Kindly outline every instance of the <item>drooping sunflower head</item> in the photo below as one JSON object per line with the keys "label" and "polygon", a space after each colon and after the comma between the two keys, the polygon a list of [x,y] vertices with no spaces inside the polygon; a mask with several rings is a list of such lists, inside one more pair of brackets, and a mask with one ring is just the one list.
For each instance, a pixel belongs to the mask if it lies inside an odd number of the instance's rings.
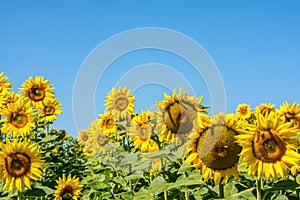
{"label": "drooping sunflower head", "polygon": [[134,107],[135,97],[131,95],[131,93],[129,89],[125,87],[123,89],[121,86],[117,89],[113,88],[109,91],[105,101],[105,106],[107,110],[111,111],[114,116],[115,116],[117,120],[129,119],[134,110]]}
{"label": "drooping sunflower head", "polygon": [[249,176],[251,174],[259,179],[265,174],[267,180],[271,177],[277,180],[278,174],[284,178],[288,171],[288,168],[299,163],[300,155],[295,150],[297,149],[296,144],[298,140],[294,138],[297,134],[297,129],[289,122],[284,122],[276,112],[270,112],[269,114],[263,115],[259,113],[256,117],[257,120],[255,125],[247,124],[244,129],[244,134],[236,136],[238,142],[243,149],[240,155],[243,159],[243,162],[250,165],[248,169]]}
{"label": "drooping sunflower head", "polygon": [[280,106],[279,112],[278,110],[279,114],[279,115],[283,117],[285,122],[291,122],[298,128],[300,128],[300,113],[299,104],[298,104],[295,102],[291,105],[287,102]]}
{"label": "drooping sunflower head", "polygon": [[24,102],[23,99],[18,99],[15,103],[7,104],[7,108],[3,108],[0,113],[0,115],[1,115],[5,117],[3,126],[0,130],[5,133],[8,133],[12,132],[14,136],[18,134],[24,135],[30,132],[34,126],[34,115],[32,114],[32,110],[29,106],[29,105]]}
{"label": "drooping sunflower head", "polygon": [[56,189],[54,192],[55,200],[75,200],[79,199],[80,196],[82,192],[81,192],[83,188],[83,185],[80,185],[80,183],[79,178],[76,178],[76,176],[72,177],[70,173],[66,179],[66,177],[64,173],[61,179],[61,176],[57,181],[56,179],[57,184]]}
{"label": "drooping sunflower head", "polygon": [[275,109],[274,104],[267,103],[263,103],[261,104],[255,108],[255,112],[257,116],[259,113],[263,115],[263,116],[269,114],[271,112],[275,111]]}
{"label": "drooping sunflower head", "polygon": [[40,111],[40,119],[45,122],[52,122],[57,119],[57,115],[61,115],[62,113],[61,107],[62,105],[58,100],[57,98],[53,98],[45,103]]}
{"label": "drooping sunflower head", "polygon": [[157,103],[158,112],[157,115],[157,129],[160,130],[160,140],[163,142],[169,143],[176,137],[174,136],[180,137],[184,137],[191,132],[192,128],[193,130],[193,125],[194,121],[197,117],[197,112],[204,111],[203,107],[201,103],[203,97],[196,98],[192,96],[187,96],[185,91],[183,89],[179,89],[178,95],[175,88],[171,96],[165,93],[165,99]]}
{"label": "drooping sunflower head", "polygon": [[8,92],[12,89],[11,84],[12,83],[8,81],[8,77],[3,75],[5,74],[2,72],[0,72],[0,95],[5,96],[7,92]]}
{"label": "drooping sunflower head", "polygon": [[249,105],[247,104],[239,104],[237,108],[236,109],[236,116],[240,119],[244,119],[246,120],[250,118],[251,116],[251,109]]}
{"label": "drooping sunflower head", "polygon": [[44,104],[45,104],[50,101],[54,98],[53,85],[49,83],[49,80],[44,80],[44,77],[40,76],[36,76],[35,78],[31,77],[22,84],[22,88],[18,89],[23,93],[25,99],[29,101],[31,106],[32,106],[37,109],[42,109]]}
{"label": "drooping sunflower head", "polygon": [[99,115],[100,119],[99,121],[99,125],[105,135],[109,137],[109,136],[117,131],[116,119],[112,112],[104,112],[106,113],[102,114]]}
{"label": "drooping sunflower head", "polygon": [[152,113],[149,111],[144,111],[132,118],[131,124],[128,130],[128,135],[132,137],[130,139],[134,144],[134,151],[139,148],[140,148],[141,152],[147,152],[151,151],[153,145],[149,145],[153,143],[156,143],[151,139],[153,128],[153,122]]}
{"label": "drooping sunflower head", "polygon": [[197,122],[203,124],[198,128],[197,133],[192,133],[189,137],[188,147],[187,149],[190,153],[186,161],[187,162],[193,162],[193,167],[202,168],[202,174],[205,181],[209,180],[210,178],[214,179],[215,184],[219,184],[222,180],[223,183],[227,181],[232,176],[238,178],[237,166],[239,159],[238,155],[241,151],[241,147],[236,143],[235,137],[238,133],[235,128],[234,120],[232,120],[233,115],[226,115],[221,113],[210,119],[205,116],[200,116],[203,118]]}
{"label": "drooping sunflower head", "polygon": [[27,142],[16,142],[18,141],[11,142],[8,140],[6,140],[6,144],[0,142],[0,179],[5,182],[4,188],[6,188],[14,193],[16,190],[23,191],[26,185],[31,190],[31,179],[38,180],[42,175],[41,169],[44,162],[39,156],[40,150],[39,152],[39,147],[34,144],[31,144]]}

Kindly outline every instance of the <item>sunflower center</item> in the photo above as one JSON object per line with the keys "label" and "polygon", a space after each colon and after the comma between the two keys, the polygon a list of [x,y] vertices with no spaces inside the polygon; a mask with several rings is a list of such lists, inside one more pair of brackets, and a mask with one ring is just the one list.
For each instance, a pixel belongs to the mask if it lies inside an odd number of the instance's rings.
{"label": "sunflower center", "polygon": [[13,113],[11,119],[11,124],[16,127],[18,128],[22,128],[25,127],[28,122],[28,118],[26,114],[27,113],[21,112],[17,113]]}
{"label": "sunflower center", "polygon": [[114,126],[114,119],[110,119],[112,118],[106,120],[106,128],[109,129],[113,128]]}
{"label": "sunflower center", "polygon": [[184,103],[176,102],[171,104],[166,108],[165,121],[167,127],[172,133],[181,134],[185,134],[189,132],[192,128],[193,126],[193,122],[192,122],[194,114],[195,113],[190,112],[188,108]]}
{"label": "sunflower center", "polygon": [[241,112],[242,115],[246,115],[247,113],[247,108],[241,108],[240,112]]}
{"label": "sunflower center", "polygon": [[145,124],[142,125],[142,126],[138,128],[139,138],[144,141],[145,141],[147,140],[150,133],[150,126]]}
{"label": "sunflower center", "polygon": [[51,106],[45,106],[44,109],[44,113],[47,115],[53,115],[55,112],[55,107]]}
{"label": "sunflower center", "polygon": [[29,156],[27,154],[23,153],[20,153],[16,152],[18,153],[13,153],[8,155],[5,159],[5,168],[7,172],[10,176],[16,177],[20,177],[26,175],[30,170],[31,164],[31,160]]}
{"label": "sunflower center", "polygon": [[285,154],[286,150],[286,146],[284,140],[280,137],[278,135],[274,134],[270,131],[261,131],[263,132],[258,132],[255,137],[255,139],[252,145],[252,147],[255,157],[264,162],[269,163],[274,163],[281,160],[281,157]]}
{"label": "sunflower center", "polygon": [[34,101],[40,101],[44,99],[45,97],[45,89],[40,87],[36,85],[34,86],[31,88],[30,87],[29,93],[30,99]]}
{"label": "sunflower center", "polygon": [[73,188],[71,186],[67,185],[62,191],[60,196],[62,197],[62,200],[72,200],[73,198]]}
{"label": "sunflower center", "polygon": [[102,146],[108,143],[107,142],[107,141],[104,135],[99,135],[97,138],[97,143],[101,146]]}
{"label": "sunflower center", "polygon": [[87,134],[83,134],[81,137],[81,138],[83,141],[87,141],[89,137]]}
{"label": "sunflower center", "polygon": [[204,134],[200,138],[200,147],[198,147],[199,156],[207,167],[216,170],[225,170],[234,166],[238,162],[239,158],[238,154],[241,152],[241,148],[236,142],[234,137],[237,133],[229,127],[220,125],[216,125],[204,131]]}
{"label": "sunflower center", "polygon": [[122,97],[118,97],[114,102],[114,106],[118,111],[122,111],[126,109],[129,103],[127,98],[124,96],[120,96]]}

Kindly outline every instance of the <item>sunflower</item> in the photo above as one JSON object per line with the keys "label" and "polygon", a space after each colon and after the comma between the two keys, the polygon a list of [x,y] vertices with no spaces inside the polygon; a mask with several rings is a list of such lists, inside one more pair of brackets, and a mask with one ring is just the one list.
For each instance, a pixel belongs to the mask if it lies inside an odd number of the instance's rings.
{"label": "sunflower", "polygon": [[87,144],[89,141],[91,137],[91,132],[87,130],[82,130],[78,133],[77,138],[81,144]]}
{"label": "sunflower", "polygon": [[22,84],[22,88],[19,89],[24,95],[25,100],[28,100],[30,103],[30,105],[37,109],[42,109],[44,104],[46,104],[54,98],[53,85],[49,83],[49,80],[44,80],[44,77],[40,76],[36,76],[35,78],[31,77]]}
{"label": "sunflower", "polygon": [[279,115],[284,117],[284,121],[287,122],[291,122],[298,128],[300,128],[300,113],[299,104],[298,104],[295,102],[291,105],[287,102],[280,106],[279,112],[278,110],[279,114]]}
{"label": "sunflower", "polygon": [[41,169],[44,162],[39,156],[38,158],[39,151],[39,147],[34,144],[31,144],[27,142],[18,143],[15,141],[11,142],[7,139],[5,144],[0,142],[0,179],[5,182],[4,188],[6,188],[14,193],[17,190],[22,192],[26,185],[31,190],[31,179],[38,180],[42,175]]}
{"label": "sunflower", "polygon": [[121,120],[130,118],[131,114],[133,113],[134,107],[135,97],[131,95],[131,93],[129,89],[125,87],[123,88],[120,86],[118,89],[112,88],[113,89],[109,91],[105,101],[105,106],[107,109],[107,110],[111,111],[114,116],[115,116],[117,120]]}
{"label": "sunflower", "polygon": [[100,127],[103,131],[105,135],[109,137],[109,136],[117,131],[116,119],[115,119],[114,115],[110,112],[105,112],[104,114],[100,114],[99,116],[100,118],[99,123]]}
{"label": "sunflower", "polygon": [[269,103],[263,103],[261,104],[255,108],[255,113],[259,114],[257,113],[259,113],[263,115],[269,114],[270,112],[275,111],[274,105]]}
{"label": "sunflower", "polygon": [[103,147],[108,143],[108,139],[104,133],[102,132],[93,132],[92,135],[92,149],[96,152],[103,152],[101,153],[105,152],[104,148]]}
{"label": "sunflower", "polygon": [[1,96],[5,96],[7,92],[8,92],[12,89],[11,86],[11,82],[6,81],[8,80],[8,77],[4,76],[4,74],[2,71],[0,74],[0,96],[3,95]]}
{"label": "sunflower", "polygon": [[61,107],[62,105],[58,100],[57,98],[53,98],[45,103],[40,111],[40,116],[42,120],[43,121],[48,122],[52,122],[57,119],[57,115],[61,115],[62,113]]}
{"label": "sunflower", "polygon": [[0,115],[4,116],[6,118],[2,121],[4,122],[2,129],[0,130],[6,133],[12,132],[14,136],[18,134],[24,135],[30,132],[34,126],[34,116],[31,109],[28,104],[26,104],[22,99],[18,99],[15,103],[7,104],[7,108],[5,108],[1,111]]}
{"label": "sunflower", "polygon": [[297,135],[297,129],[289,122],[284,122],[276,112],[271,112],[263,116],[260,112],[256,117],[257,119],[255,125],[245,124],[244,133],[236,136],[238,142],[243,149],[240,155],[242,158],[243,163],[250,165],[248,169],[248,174],[257,177],[257,179],[261,179],[264,173],[267,181],[271,177],[276,180],[279,175],[284,178],[287,173],[289,168],[299,164],[300,154],[297,153],[297,139],[292,138]]}
{"label": "sunflower", "polygon": [[59,200],[70,199],[77,200],[80,196],[81,195],[81,191],[83,188],[82,184],[81,186],[80,183],[79,178],[76,178],[76,176],[73,177],[72,178],[70,173],[66,179],[66,177],[64,173],[61,179],[61,176],[57,181],[56,179],[57,184],[56,189],[54,192],[55,200]]}
{"label": "sunflower", "polygon": [[161,142],[168,143],[172,142],[175,137],[179,138],[183,138],[187,136],[191,131],[193,127],[193,122],[197,117],[197,113],[201,111],[205,111],[201,103],[203,96],[196,98],[192,96],[187,96],[185,91],[181,87],[178,94],[176,94],[176,89],[173,90],[172,97],[165,93],[164,96],[166,99],[156,103],[158,108],[157,117],[157,124],[156,128],[160,133],[160,138]]}
{"label": "sunflower", "polygon": [[139,147],[141,151],[142,152],[150,152],[158,149],[158,145],[157,144],[151,137],[153,129],[152,122],[152,113],[148,111],[144,111],[132,118],[131,124],[128,130],[128,135],[131,136],[130,141],[134,142],[134,147],[133,151],[136,151]]}
{"label": "sunflower", "polygon": [[236,143],[235,136],[238,134],[236,121],[233,114],[227,115],[221,113],[217,115],[210,119],[209,117],[200,113],[198,116],[197,125],[198,123],[197,132],[192,132],[189,136],[189,140],[187,143],[187,153],[190,153],[185,162],[186,163],[192,162],[193,163],[192,167],[198,168],[202,168],[202,174],[205,182],[212,178],[213,178],[215,184],[226,183],[232,175],[237,178],[239,177],[237,169],[239,158],[238,154],[240,153],[241,147]]}
{"label": "sunflower", "polygon": [[251,109],[249,105],[247,104],[239,104],[237,108],[236,109],[236,116],[240,119],[244,119],[246,120],[250,118],[251,116]]}
{"label": "sunflower", "polygon": [[5,96],[5,102],[3,104],[3,108],[7,108],[7,104],[15,103],[18,99],[22,98],[23,97],[19,94],[15,92],[7,92]]}

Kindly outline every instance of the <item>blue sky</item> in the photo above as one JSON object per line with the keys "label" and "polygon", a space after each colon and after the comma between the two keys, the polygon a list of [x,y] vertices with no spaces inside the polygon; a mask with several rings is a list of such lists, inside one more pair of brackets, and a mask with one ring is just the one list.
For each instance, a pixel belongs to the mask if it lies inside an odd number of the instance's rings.
{"label": "blue sky", "polygon": [[[73,88],[77,73],[85,59],[96,46],[110,37],[121,32],[136,28],[151,27],[160,27],[174,30],[189,36],[200,44],[208,53],[220,71],[226,92],[226,112],[233,112],[239,103],[248,103],[253,108],[261,103],[270,102],[278,106],[285,101],[294,102],[300,99],[299,85],[300,65],[300,1],[294,1],[149,1],[0,1],[0,70],[12,80],[15,91],[19,88],[22,82],[30,76],[43,75],[55,85],[55,93],[63,105],[63,115],[59,117],[53,126],[59,129],[65,129],[72,135],[77,135],[77,129],[85,128],[75,126],[73,117],[72,104],[72,98]],[[146,49],[128,54],[115,61],[105,73],[103,79],[95,88],[95,109],[97,113],[103,112],[103,101],[108,90],[115,85],[122,75],[137,66],[149,63],[159,63],[168,66],[177,71],[189,81],[197,95],[204,95],[204,105],[210,105],[210,99],[208,90],[201,76],[196,76],[190,64],[179,57],[170,53],[156,50]],[[141,87],[135,92],[137,113],[143,108],[152,107],[155,100],[161,100],[164,92],[169,90],[156,84]],[[87,124],[92,119],[82,116],[83,124]]]}

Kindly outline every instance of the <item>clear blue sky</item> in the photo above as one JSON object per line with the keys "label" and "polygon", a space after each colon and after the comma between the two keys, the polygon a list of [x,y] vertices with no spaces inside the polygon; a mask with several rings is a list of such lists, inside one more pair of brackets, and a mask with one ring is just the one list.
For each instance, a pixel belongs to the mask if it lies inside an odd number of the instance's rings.
{"label": "clear blue sky", "polygon": [[[233,112],[239,103],[248,103],[253,108],[263,102],[271,102],[278,106],[285,101],[300,103],[299,81],[300,69],[300,1],[171,1],[16,1],[0,1],[0,71],[4,71],[5,75],[9,76],[15,90],[19,88],[22,82],[30,76],[41,75],[50,80],[55,86],[56,95],[63,104],[63,115],[59,117],[53,126],[62,129],[66,129],[72,136],[77,134],[72,112],[72,94],[77,72],[86,57],[97,45],[112,36],[126,30],[145,27],[160,27],[176,30],[192,38],[205,48],[219,69],[225,86],[227,101],[227,112]],[[193,72],[186,62],[171,54],[155,50],[145,50],[132,53],[117,60],[111,67],[104,78],[105,83],[98,83],[95,99],[95,108],[98,114],[103,112],[103,101],[107,92],[126,71],[146,63],[160,63],[172,67],[185,76],[189,80],[197,95],[205,95],[204,101],[207,106],[210,102],[209,94],[201,77],[192,76]],[[155,85],[149,85],[136,91],[136,111],[153,106],[155,100],[159,100],[163,97],[162,93],[169,90]],[[86,123],[90,120],[82,116]]]}

